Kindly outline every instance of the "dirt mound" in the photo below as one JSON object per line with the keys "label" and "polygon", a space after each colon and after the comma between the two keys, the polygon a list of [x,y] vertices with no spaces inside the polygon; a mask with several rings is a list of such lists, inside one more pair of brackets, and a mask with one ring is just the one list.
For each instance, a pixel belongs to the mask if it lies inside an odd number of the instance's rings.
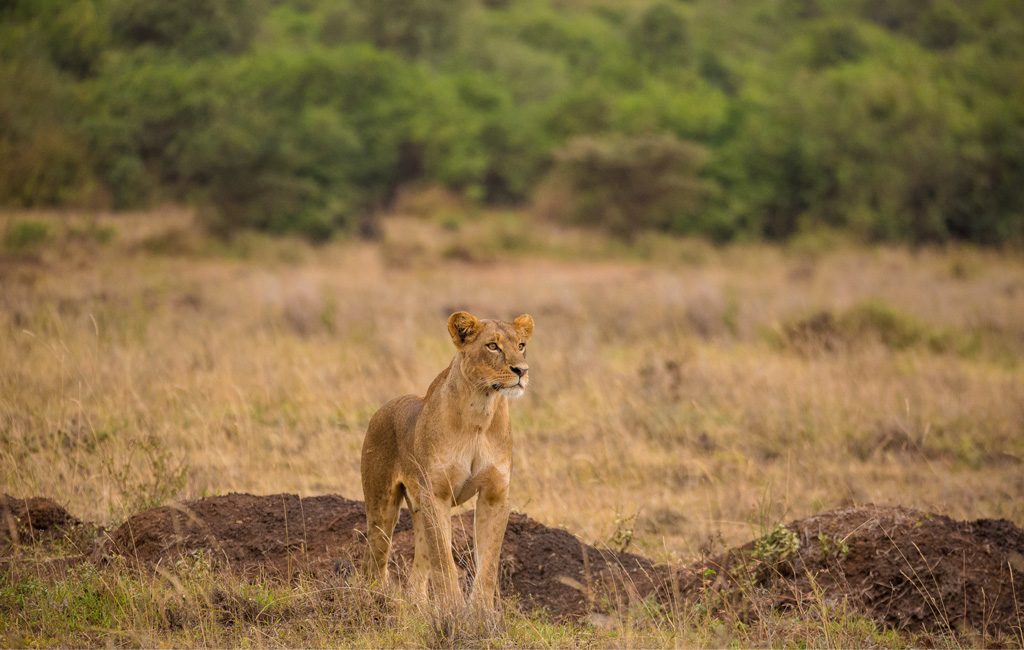
{"label": "dirt mound", "polygon": [[165,563],[203,551],[208,552],[215,562],[241,572],[263,571],[284,575],[332,565],[337,558],[348,557],[365,532],[363,504],[334,495],[304,498],[293,495],[256,496],[245,494],[229,494],[155,508],[132,516],[109,536],[103,551],[117,553],[145,565]]}
{"label": "dirt mound", "polygon": [[33,541],[61,534],[62,530],[75,526],[80,523],[63,508],[52,500],[39,497],[20,499],[5,494],[0,497],[0,541]]}
{"label": "dirt mound", "polygon": [[[242,572],[262,571],[290,577],[300,572],[328,573],[360,562],[365,544],[365,516],[363,503],[332,495],[304,498],[293,495],[256,496],[245,494],[228,494],[158,508],[135,515],[111,534],[102,552],[117,553],[145,565],[167,563],[201,550],[208,552],[215,561]],[[500,569],[502,594],[517,596],[525,609],[545,608],[557,617],[581,617],[594,610],[646,596],[656,591],[658,572],[650,561],[631,555],[587,547],[568,532],[547,527],[515,512],[510,518],[503,545]],[[473,512],[453,516],[453,552],[465,582],[472,576]],[[393,569],[402,577],[412,562],[414,545],[410,515],[403,509],[394,536]]]}
{"label": "dirt mound", "polygon": [[[650,595],[656,591],[667,571],[642,557],[587,545],[565,530],[550,528],[522,514],[514,513],[510,517],[503,544],[500,565],[502,594],[515,594],[526,609],[542,607],[559,617],[579,617],[595,611],[607,611]],[[456,519],[455,549],[460,565],[467,569],[471,566],[473,515],[472,511]],[[411,533],[406,558],[412,560]]]}
{"label": "dirt mound", "polygon": [[[502,594],[516,596],[525,609],[545,608],[558,618],[574,618],[611,609],[653,595],[671,608],[703,599],[705,605],[725,604],[754,616],[770,611],[847,602],[885,625],[914,630],[957,631],[967,626],[992,634],[1012,633],[1024,616],[1024,531],[1004,519],[961,522],[909,509],[868,505],[836,509],[775,528],[766,536],[704,562],[686,566],[655,565],[642,557],[589,547],[564,530],[549,528],[521,514],[512,514],[505,537],[500,565]],[[305,498],[292,495],[259,496],[231,494],[162,507],[137,514],[105,538],[95,557],[119,554],[148,567],[204,551],[216,562],[239,572],[262,572],[287,578],[302,573],[324,576],[347,572],[360,563],[365,543],[364,504],[333,495]],[[32,529],[74,521],[57,505],[42,499],[18,500],[5,497],[1,508],[20,526],[30,518]],[[466,581],[472,574],[472,511],[453,517],[454,555]],[[404,510],[394,534],[393,568],[401,580],[413,558],[411,519]]]}
{"label": "dirt mound", "polygon": [[1008,633],[1024,618],[1024,531],[1005,520],[954,521],[946,517],[903,508],[868,505],[836,509],[778,527],[766,536],[704,563],[684,587],[689,589],[713,587],[747,597],[767,593],[775,608],[795,607],[814,600],[815,590],[830,604],[846,600],[880,622],[893,627],[917,630],[957,631],[967,626],[989,633]]}

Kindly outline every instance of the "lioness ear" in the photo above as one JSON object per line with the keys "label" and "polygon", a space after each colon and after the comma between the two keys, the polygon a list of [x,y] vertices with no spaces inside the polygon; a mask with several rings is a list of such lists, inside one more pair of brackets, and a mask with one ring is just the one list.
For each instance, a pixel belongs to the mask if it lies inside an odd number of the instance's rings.
{"label": "lioness ear", "polygon": [[523,340],[528,340],[532,335],[534,328],[534,322],[531,316],[527,314],[523,314],[515,319],[512,324]]}
{"label": "lioness ear", "polygon": [[460,349],[482,329],[483,325],[472,315],[467,312],[461,311],[452,314],[449,318],[448,323],[448,329],[451,337],[456,347]]}

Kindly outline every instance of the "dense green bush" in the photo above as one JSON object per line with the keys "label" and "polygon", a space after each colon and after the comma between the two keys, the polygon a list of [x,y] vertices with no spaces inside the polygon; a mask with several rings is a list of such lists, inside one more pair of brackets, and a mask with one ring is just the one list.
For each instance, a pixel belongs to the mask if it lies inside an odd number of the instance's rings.
{"label": "dense green bush", "polygon": [[[631,236],[641,228],[704,234],[717,240],[761,236],[781,240],[822,229],[844,230],[862,239],[917,242],[959,239],[985,244],[1022,244],[1024,233],[1024,21],[1013,0],[910,0],[906,2],[786,0],[747,4],[653,0],[630,7],[544,0],[446,0],[440,3],[344,0],[6,0],[0,11],[0,206],[104,205],[131,209],[166,200],[194,203],[215,231],[229,234],[241,228],[302,232],[318,240],[356,227],[357,217],[385,207],[401,184],[440,183],[474,201],[522,203],[549,173],[575,179],[578,215],[597,205],[590,221]],[[655,180],[662,160],[636,143],[661,143],[687,160],[667,176],[687,180],[689,190]],[[605,164],[627,161],[624,171],[569,162],[587,146]],[[606,180],[589,187],[583,179],[589,174]]]}
{"label": "dense green bush", "polygon": [[459,23],[464,4],[461,0],[353,0],[352,17],[357,21],[365,36],[377,47],[395,50],[410,59],[425,58],[435,58],[454,46],[460,34]]}
{"label": "dense green bush", "polygon": [[73,205],[88,203],[96,190],[90,167],[90,153],[86,143],[76,132],[74,123],[68,123],[66,115],[80,113],[80,107],[71,84],[52,66],[43,59],[34,58],[37,51],[27,48],[20,53],[16,53],[9,59],[0,51],[0,107],[0,204],[19,207]]}
{"label": "dense green bush", "polygon": [[[897,70],[866,63],[804,78],[790,90],[776,94],[759,115],[749,117],[742,131],[742,145],[733,152],[743,175],[733,199],[744,201],[740,207],[757,233],[770,238],[785,239],[802,230],[823,226],[851,230],[863,239],[921,242],[961,238],[988,244],[1022,239],[1021,209],[1022,132],[1004,121],[1023,112],[1005,107],[990,116],[970,111],[961,98],[921,77],[920,69]],[[990,139],[992,129],[1002,134],[1005,147]]]}
{"label": "dense green bush", "polygon": [[686,21],[674,7],[666,3],[659,3],[653,5],[642,13],[637,22],[629,31],[628,36],[631,47],[636,57],[650,67],[673,67],[683,65],[686,61],[689,54],[689,34]]}
{"label": "dense green bush", "polygon": [[603,227],[632,242],[642,230],[655,229],[683,232],[699,230],[692,224],[705,194],[705,183],[696,175],[705,155],[700,147],[669,136],[600,139],[584,136],[573,140],[554,154],[557,162],[556,172],[575,195],[575,208],[569,218],[578,223]]}
{"label": "dense green bush", "polygon": [[110,26],[115,42],[131,47],[150,45],[175,51],[190,58],[204,57],[220,51],[240,52],[246,48],[259,27],[265,4],[259,0],[176,0],[172,2],[161,0],[118,0],[110,3]]}
{"label": "dense green bush", "polygon": [[13,251],[20,251],[45,241],[50,238],[50,232],[48,226],[44,223],[32,221],[18,221],[10,224],[3,238],[3,243],[6,248]]}

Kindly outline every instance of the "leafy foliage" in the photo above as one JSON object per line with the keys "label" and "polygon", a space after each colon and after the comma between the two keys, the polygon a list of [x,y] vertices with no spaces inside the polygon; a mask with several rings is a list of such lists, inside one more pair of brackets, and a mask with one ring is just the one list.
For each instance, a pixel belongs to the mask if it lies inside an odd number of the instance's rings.
{"label": "leafy foliage", "polygon": [[179,0],[175,2],[162,2],[158,0],[122,0],[110,4],[110,27],[115,42],[134,47],[148,45],[175,50],[188,57],[203,57],[219,51],[239,52],[245,49],[258,27],[258,20],[262,13],[259,1],[243,0]]}
{"label": "leafy foliage", "polygon": [[[471,0],[392,2],[305,0],[66,0],[9,0],[0,8],[0,198],[9,206],[107,205],[125,209],[167,200],[195,203],[214,229],[228,234],[242,228],[303,232],[317,240],[356,227],[357,217],[389,203],[400,184],[440,183],[474,201],[521,202],[549,172],[564,173],[567,151],[587,141],[622,148],[626,142],[685,141],[703,150],[703,164],[682,174],[702,185],[700,208],[669,193],[622,219],[642,228],[701,233],[716,239],[762,237],[781,239],[824,228],[850,231],[860,239],[920,242],[960,239],[985,244],[1020,244],[1024,234],[1024,21],[1011,0],[853,1],[786,0],[737,6],[705,0],[681,3],[656,0],[630,8],[586,2]],[[577,216],[595,196],[582,192]],[[602,204],[627,205],[624,193]],[[646,191],[620,183],[626,194]]]}
{"label": "leafy foliage", "polygon": [[703,184],[695,175],[704,153],[698,146],[667,136],[601,139],[582,137],[570,141],[566,147],[555,153],[558,170],[578,197],[573,219],[580,223],[599,225],[628,240],[634,240],[641,230],[653,228],[678,231],[693,230],[687,222],[696,216],[703,194]]}

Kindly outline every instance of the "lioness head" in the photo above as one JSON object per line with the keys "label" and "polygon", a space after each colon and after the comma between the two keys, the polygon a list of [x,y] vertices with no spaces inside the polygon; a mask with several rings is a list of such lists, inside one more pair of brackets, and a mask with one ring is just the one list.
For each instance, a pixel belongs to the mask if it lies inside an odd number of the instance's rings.
{"label": "lioness head", "polygon": [[497,391],[508,397],[519,397],[525,392],[529,379],[529,368],[525,358],[526,344],[533,332],[534,324],[532,317],[526,314],[519,316],[511,323],[492,320],[479,320],[469,313],[461,311],[451,315],[448,321],[449,333],[462,358],[462,371],[477,388]]}

